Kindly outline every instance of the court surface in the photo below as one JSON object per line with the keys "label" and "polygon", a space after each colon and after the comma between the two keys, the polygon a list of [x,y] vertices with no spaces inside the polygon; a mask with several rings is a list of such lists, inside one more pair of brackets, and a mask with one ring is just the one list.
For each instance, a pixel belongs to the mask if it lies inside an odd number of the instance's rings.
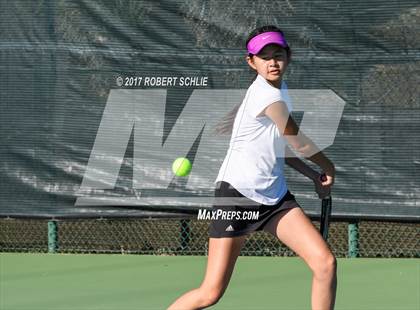
{"label": "court surface", "polygon": [[[174,299],[187,290],[199,285],[204,274],[207,257],[199,256],[102,255],[24,254],[2,253],[0,257],[0,310],[41,310],[140,309],[165,309]],[[338,275],[339,279],[336,309],[362,310],[404,310],[420,310],[420,259],[384,259],[362,258],[352,259],[338,258]],[[210,309],[260,309],[310,309],[311,272],[300,258],[278,257],[249,257],[241,256],[238,260],[230,285],[221,301]]]}

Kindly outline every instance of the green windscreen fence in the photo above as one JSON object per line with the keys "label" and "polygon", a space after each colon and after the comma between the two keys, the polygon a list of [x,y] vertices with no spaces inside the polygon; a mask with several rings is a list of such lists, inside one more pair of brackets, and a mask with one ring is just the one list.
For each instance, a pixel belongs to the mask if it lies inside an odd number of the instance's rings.
{"label": "green windscreen fence", "polygon": [[[312,115],[299,105],[304,95],[322,94],[326,105],[336,101],[343,108],[335,114],[337,123],[332,140],[322,139],[324,151],[336,165],[337,177],[333,192],[333,216],[340,218],[357,218],[419,221],[420,215],[420,5],[418,1],[188,1],[89,1],[18,0],[0,2],[0,217],[126,217],[171,211],[181,213],[211,206],[215,186],[214,182],[228,147],[229,137],[211,134],[215,124],[242,99],[255,74],[245,62],[245,41],[249,32],[257,26],[273,23],[283,30],[292,50],[292,60],[284,80],[284,90],[288,91],[296,120],[302,124]],[[310,181],[286,167],[287,184],[308,214],[319,214],[319,203]],[[187,157],[194,165],[188,177],[176,177],[171,171],[172,162],[179,157]]]}

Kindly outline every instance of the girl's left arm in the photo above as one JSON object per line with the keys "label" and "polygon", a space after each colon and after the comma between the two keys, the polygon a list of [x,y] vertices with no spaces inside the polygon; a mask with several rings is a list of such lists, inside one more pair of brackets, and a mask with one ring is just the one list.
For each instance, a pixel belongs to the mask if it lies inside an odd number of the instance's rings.
{"label": "girl's left arm", "polygon": [[320,173],[313,169],[308,165],[300,159],[296,157],[289,147],[286,146],[285,151],[286,156],[285,157],[285,163],[307,177],[312,180],[312,181],[317,180],[320,178]]}
{"label": "girl's left arm", "polygon": [[285,150],[286,154],[285,159],[285,163],[310,179],[314,182],[315,190],[319,198],[323,198],[329,195],[330,189],[323,186],[320,180],[321,174],[312,168],[300,159],[296,157],[292,151],[286,146]]}

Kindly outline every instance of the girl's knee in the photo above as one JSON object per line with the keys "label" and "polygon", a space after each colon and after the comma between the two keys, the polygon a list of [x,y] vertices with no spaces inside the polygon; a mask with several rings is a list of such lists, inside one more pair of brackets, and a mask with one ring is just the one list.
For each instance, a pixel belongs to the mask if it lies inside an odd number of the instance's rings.
{"label": "girl's knee", "polygon": [[319,279],[329,279],[336,273],[337,267],[337,261],[335,256],[329,251],[326,252],[321,254],[317,256],[314,260],[313,266],[310,266],[313,272],[314,276],[318,278]]}
{"label": "girl's knee", "polygon": [[224,290],[222,288],[216,287],[200,287],[200,293],[201,299],[203,302],[203,306],[207,307],[216,304],[224,294]]}

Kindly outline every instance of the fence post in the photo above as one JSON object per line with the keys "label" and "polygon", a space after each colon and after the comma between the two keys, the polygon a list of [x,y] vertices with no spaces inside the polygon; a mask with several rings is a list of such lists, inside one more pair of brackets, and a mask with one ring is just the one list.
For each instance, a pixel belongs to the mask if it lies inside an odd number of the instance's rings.
{"label": "fence post", "polygon": [[348,238],[349,242],[348,247],[348,255],[350,258],[354,258],[359,256],[359,233],[358,222],[350,222],[348,226]]}
{"label": "fence post", "polygon": [[189,244],[190,240],[190,224],[189,226],[190,220],[188,219],[181,219],[181,229],[180,233],[181,241],[181,249],[183,250],[187,248]]}
{"label": "fence post", "polygon": [[58,235],[57,222],[53,220],[52,220],[48,222],[48,252],[51,253],[56,253],[58,249]]}

